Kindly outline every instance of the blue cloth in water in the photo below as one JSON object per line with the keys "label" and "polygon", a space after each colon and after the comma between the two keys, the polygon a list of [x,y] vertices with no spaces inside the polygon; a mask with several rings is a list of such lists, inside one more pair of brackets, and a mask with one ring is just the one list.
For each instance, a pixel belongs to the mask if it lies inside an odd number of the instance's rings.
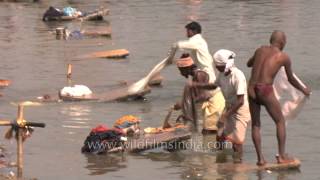
{"label": "blue cloth in water", "polygon": [[63,12],[65,16],[72,16],[78,11],[74,8],[70,7],[65,7],[64,9],[63,7]]}
{"label": "blue cloth in water", "polygon": [[76,39],[82,39],[83,38],[83,34],[78,30],[74,31],[73,31],[69,34],[69,38]]}
{"label": "blue cloth in water", "polygon": [[125,122],[120,125],[114,126],[117,128],[122,129],[127,128],[135,124],[136,123],[129,122]]}

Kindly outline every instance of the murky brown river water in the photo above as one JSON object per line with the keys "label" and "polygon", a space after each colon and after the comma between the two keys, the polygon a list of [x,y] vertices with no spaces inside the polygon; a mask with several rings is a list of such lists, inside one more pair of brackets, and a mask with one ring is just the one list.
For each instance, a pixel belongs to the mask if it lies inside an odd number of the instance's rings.
{"label": "murky brown river water", "polygon": [[[120,102],[109,103],[87,102],[61,103],[50,104],[38,107],[26,107],[25,116],[27,120],[47,123],[46,129],[36,129],[32,138],[25,143],[25,176],[41,179],[247,179],[319,179],[320,127],[318,118],[320,114],[319,102],[320,66],[317,53],[320,47],[319,31],[320,27],[320,0],[218,0],[212,1],[170,0],[96,0],[86,1],[82,0],[56,1],[44,0],[40,3],[0,3],[0,79],[12,79],[12,86],[0,91],[5,95],[0,100],[0,119],[14,119],[17,108],[9,103],[33,98],[46,93],[55,93],[66,84],[65,72],[67,62],[74,65],[73,82],[77,84],[85,84],[95,91],[100,92],[112,87],[122,80],[137,80],[145,75],[154,65],[165,57],[171,44],[177,40],[186,38],[184,26],[191,19],[197,19],[203,26],[203,35],[207,40],[212,53],[221,48],[231,49],[237,53],[236,65],[248,76],[250,71],[244,65],[256,48],[262,44],[267,44],[271,32],[277,28],[287,33],[288,43],[286,50],[292,59],[295,72],[314,89],[312,97],[297,120],[289,122],[287,146],[289,152],[302,160],[302,166],[300,171],[265,172],[261,173],[252,172],[235,174],[222,172],[215,168],[216,152],[207,152],[195,149],[171,153],[161,150],[155,150],[135,155],[130,154],[103,156],[87,156],[80,153],[83,141],[93,126],[103,123],[110,125],[118,118],[126,114],[138,115],[143,120],[142,127],[159,126],[166,114],[168,107],[179,99],[185,81],[179,74],[174,66],[165,69],[162,74],[165,78],[162,88],[153,89],[144,102]],[[70,5],[85,10],[93,10],[100,6],[108,7],[112,13],[102,22],[87,22],[45,23],[41,21],[42,14],[50,5],[61,7]],[[112,38],[85,38],[81,40],[56,40],[51,31],[63,25],[75,30],[81,28],[112,27]],[[121,60],[92,59],[77,61],[73,61],[75,56],[99,50],[107,50],[126,47],[131,53],[127,59]],[[268,160],[273,162],[276,149],[275,127],[270,118],[264,112],[263,117],[263,147]],[[256,158],[253,145],[248,132],[244,157],[246,162],[255,163]],[[1,145],[9,149],[11,160],[15,159],[16,142],[2,139],[6,128],[0,127]],[[199,135],[197,140],[204,140]]]}

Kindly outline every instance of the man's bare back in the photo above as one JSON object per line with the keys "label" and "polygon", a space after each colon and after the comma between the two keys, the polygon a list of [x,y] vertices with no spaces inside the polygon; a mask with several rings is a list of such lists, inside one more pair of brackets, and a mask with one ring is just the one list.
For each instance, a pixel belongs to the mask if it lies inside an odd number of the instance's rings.
{"label": "man's bare back", "polygon": [[275,75],[276,75],[280,68],[285,65],[285,63],[289,60],[287,55],[279,50],[280,49],[275,47],[269,46],[262,46],[256,50],[255,54],[249,61],[247,66],[252,67],[251,77],[249,81],[249,94],[254,100],[256,96],[254,92],[254,86],[259,83],[267,84],[268,85],[272,85],[274,80]]}
{"label": "man's bare back", "polygon": [[266,162],[263,156],[261,146],[261,142],[260,127],[261,129],[260,115],[261,105],[265,106],[267,111],[272,118],[276,125],[278,145],[278,154],[277,159],[278,163],[289,163],[294,160],[288,157],[285,152],[286,131],[285,120],[283,116],[279,102],[275,96],[273,89],[273,82],[276,75],[280,68],[284,66],[289,82],[296,88],[301,91],[306,95],[310,95],[310,89],[301,85],[293,74],[291,67],[291,62],[289,56],[282,51],[286,43],[286,37],[284,33],[280,31],[274,31],[271,36],[270,41],[270,46],[263,46],[257,49],[253,57],[249,59],[248,64],[247,62],[248,67],[252,67],[251,77],[249,81],[248,91],[249,97],[250,111],[252,118],[252,137],[256,149],[258,160],[257,165],[264,165]]}

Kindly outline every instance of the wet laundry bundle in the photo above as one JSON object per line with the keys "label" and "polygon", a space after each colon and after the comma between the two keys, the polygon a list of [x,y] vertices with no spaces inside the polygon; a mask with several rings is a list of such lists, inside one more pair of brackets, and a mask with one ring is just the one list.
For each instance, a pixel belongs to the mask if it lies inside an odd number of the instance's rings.
{"label": "wet laundry bundle", "polygon": [[48,21],[53,18],[58,18],[63,16],[76,17],[81,17],[85,14],[72,7],[66,7],[61,10],[57,8],[50,6],[48,10],[44,13],[42,20],[44,21]]}
{"label": "wet laundry bundle", "polygon": [[43,21],[61,21],[80,20],[103,20],[103,16],[108,14],[109,12],[109,10],[104,8],[100,8],[96,10],[88,12],[80,11],[72,7],[64,7],[63,9],[59,9],[51,6],[46,10],[42,18]]}
{"label": "wet laundry bundle", "polygon": [[79,11],[75,8],[69,7],[65,7],[64,9],[63,7],[63,12],[65,16],[74,16],[79,17],[77,16],[82,16],[82,12]]}
{"label": "wet laundry bundle", "polygon": [[60,90],[59,95],[62,96],[80,97],[83,97],[92,95],[92,92],[87,86],[83,85],[73,85],[75,86],[70,86],[64,87],[64,88]]}
{"label": "wet laundry bundle", "polygon": [[127,115],[123,116],[117,120],[116,120],[114,124],[114,128],[117,128],[122,130],[125,134],[129,136],[132,135],[136,135],[140,133],[140,128],[139,124],[141,120],[139,118],[132,115]]}
{"label": "wet laundry bundle", "polygon": [[113,151],[118,152],[119,150],[123,150],[125,146],[124,146],[127,140],[127,136],[139,134],[140,132],[140,126],[139,128],[140,119],[132,115],[125,115],[114,122],[113,128],[109,128],[103,125],[99,125],[91,130],[85,141],[81,151],[84,153],[91,153],[98,154],[111,152]]}
{"label": "wet laundry bundle", "polygon": [[98,154],[105,153],[115,148],[120,147],[122,146],[125,141],[125,135],[121,129],[113,128],[107,128],[106,126],[102,125],[98,125],[98,126],[92,129],[90,133],[87,137],[81,150],[84,153],[91,153]]}
{"label": "wet laundry bundle", "polygon": [[44,13],[42,20],[45,21],[47,21],[51,18],[62,17],[64,14],[60,9],[52,7],[51,5],[48,10]]}

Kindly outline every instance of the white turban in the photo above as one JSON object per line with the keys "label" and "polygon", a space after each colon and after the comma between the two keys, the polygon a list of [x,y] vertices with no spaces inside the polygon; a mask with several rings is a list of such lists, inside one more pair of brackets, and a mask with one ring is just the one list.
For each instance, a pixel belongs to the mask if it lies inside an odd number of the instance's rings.
{"label": "white turban", "polygon": [[235,53],[229,50],[224,49],[220,49],[213,55],[214,61],[216,66],[225,66],[225,68],[224,72],[228,72],[230,69],[230,68],[234,66],[234,59],[236,55]]}

